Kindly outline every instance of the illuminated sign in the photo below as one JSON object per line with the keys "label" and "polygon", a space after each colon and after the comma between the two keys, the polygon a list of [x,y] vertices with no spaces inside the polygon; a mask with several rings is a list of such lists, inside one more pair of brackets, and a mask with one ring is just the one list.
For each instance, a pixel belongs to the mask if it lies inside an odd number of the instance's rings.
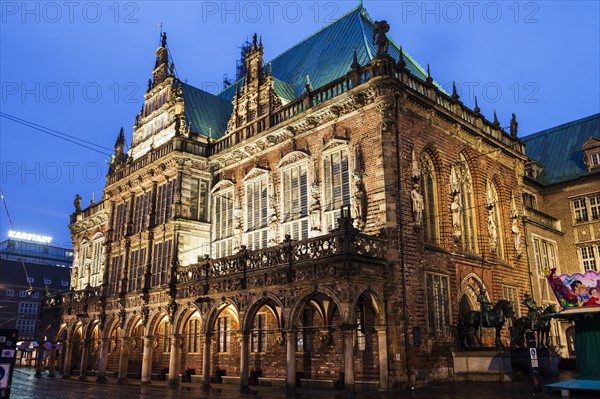
{"label": "illuminated sign", "polygon": [[50,243],[52,239],[52,237],[22,232],[14,231],[12,231],[12,230],[8,232],[8,236],[9,238],[18,239],[36,242],[46,244]]}

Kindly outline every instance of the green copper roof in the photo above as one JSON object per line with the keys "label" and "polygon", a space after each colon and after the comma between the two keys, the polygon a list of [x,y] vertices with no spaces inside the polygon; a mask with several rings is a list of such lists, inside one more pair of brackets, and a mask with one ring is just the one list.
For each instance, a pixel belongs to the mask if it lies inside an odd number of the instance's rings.
{"label": "green copper roof", "polygon": [[233,105],[228,101],[185,83],[181,82],[184,100],[184,110],[187,123],[191,123],[191,130],[201,135],[215,139],[221,138],[224,134],[230,117],[233,110]]}
{"label": "green copper roof", "polygon": [[[290,85],[294,92],[294,98],[301,96],[305,88],[306,76],[309,75],[312,87],[316,89],[348,73],[353,60],[353,53],[356,48],[359,63],[364,66],[372,60],[377,52],[377,46],[372,43],[374,24],[363,7],[359,6],[276,57],[270,63],[273,76],[278,79]],[[423,68],[403,50],[406,67],[415,75],[424,80],[428,76]],[[235,83],[217,95],[231,102],[235,93]],[[399,60],[399,45],[390,39],[389,53],[395,60]]]}
{"label": "green copper roof", "polygon": [[544,184],[552,184],[574,179],[586,175],[587,171],[583,161],[582,145],[591,137],[600,137],[600,113],[541,131],[520,139],[526,143],[526,155],[544,166],[543,171],[538,180]]}

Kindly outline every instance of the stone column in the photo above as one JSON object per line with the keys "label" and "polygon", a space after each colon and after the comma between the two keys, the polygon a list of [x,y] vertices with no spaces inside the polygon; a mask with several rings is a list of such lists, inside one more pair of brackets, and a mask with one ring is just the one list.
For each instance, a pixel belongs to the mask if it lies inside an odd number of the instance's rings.
{"label": "stone column", "polygon": [[203,362],[202,371],[203,369],[203,389],[207,391],[210,387],[210,358],[211,338],[212,334],[206,333],[204,336]]}
{"label": "stone column", "polygon": [[123,338],[121,342],[121,346],[119,362],[118,377],[118,382],[121,383],[127,381],[128,370],[129,352],[130,351],[129,342],[126,338]]}
{"label": "stone column", "polygon": [[42,376],[43,364],[43,354],[45,350],[43,341],[37,348],[36,357],[36,371],[34,375],[34,376],[38,378]]}
{"label": "stone column", "polygon": [[150,383],[151,379],[152,359],[152,337],[143,337],[143,353],[142,357],[141,380],[142,383]]}
{"label": "stone column", "polygon": [[286,358],[287,362],[286,371],[286,389],[289,391],[294,391],[297,385],[296,374],[296,353],[297,331],[288,331],[286,340],[287,350],[287,354]]}
{"label": "stone column", "polygon": [[169,366],[169,385],[174,386],[178,385],[179,383],[181,349],[180,342],[180,336],[176,334],[172,334],[170,338],[171,342],[171,348]]}
{"label": "stone column", "polygon": [[384,390],[388,390],[389,386],[388,354],[387,337],[387,331],[385,327],[376,327],[377,332],[378,336],[378,355],[379,361],[380,383],[380,389]]}
{"label": "stone column", "polygon": [[62,378],[70,378],[71,372],[72,349],[73,347],[72,342],[65,340],[63,344],[64,346],[64,358],[63,363]]}
{"label": "stone column", "polygon": [[240,392],[244,393],[248,393],[250,391],[249,388],[249,331],[245,330],[241,331],[240,360]]}
{"label": "stone column", "polygon": [[93,344],[91,340],[82,340],[81,366],[80,367],[79,380],[86,380],[87,378],[87,373],[88,353],[88,346],[89,344]]}
{"label": "stone column", "polygon": [[344,389],[347,391],[353,392],[355,388],[354,363],[354,335],[355,325],[349,325],[343,327],[344,349]]}
{"label": "stone column", "polygon": [[56,344],[52,342],[50,351],[49,368],[48,377],[51,378],[55,378],[55,372],[56,352]]}
{"label": "stone column", "polygon": [[97,378],[96,382],[106,382],[107,380],[106,374],[108,361],[108,351],[110,343],[109,339],[101,339],[100,344],[100,348]]}

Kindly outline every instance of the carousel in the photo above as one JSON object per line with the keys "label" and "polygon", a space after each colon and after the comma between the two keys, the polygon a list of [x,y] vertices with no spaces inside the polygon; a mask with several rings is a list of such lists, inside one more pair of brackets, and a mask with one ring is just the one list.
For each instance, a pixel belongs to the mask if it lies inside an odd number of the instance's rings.
{"label": "carousel", "polygon": [[560,389],[563,396],[568,396],[571,390],[600,391],[600,301],[599,297],[600,285],[600,273],[595,271],[588,271],[584,274],[576,273],[571,275],[567,274],[557,276],[553,268],[547,277],[550,285],[562,309],[549,317],[572,321],[575,326],[576,367],[577,373],[576,379],[546,385],[547,389],[551,391]]}

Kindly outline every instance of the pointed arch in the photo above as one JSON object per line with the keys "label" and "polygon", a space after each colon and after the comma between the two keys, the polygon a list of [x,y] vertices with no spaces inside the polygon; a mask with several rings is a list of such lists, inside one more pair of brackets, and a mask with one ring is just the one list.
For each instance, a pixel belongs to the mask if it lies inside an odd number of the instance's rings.
{"label": "pointed arch", "polygon": [[458,203],[458,207],[453,208],[453,220],[454,236],[456,240],[461,242],[463,251],[473,253],[477,252],[476,213],[476,209],[474,197],[473,179],[468,159],[464,151],[458,154],[457,161],[451,170],[450,191],[454,198],[453,205]]}
{"label": "pointed arch", "polygon": [[283,312],[284,306],[280,299],[272,293],[266,293],[266,295],[256,298],[249,304],[239,327],[243,330],[251,329],[253,324],[253,320],[259,310],[264,306],[266,306],[270,308],[278,323],[279,328],[283,328]]}
{"label": "pointed arch", "polygon": [[433,161],[427,150],[421,152],[421,191],[423,199],[423,224],[425,240],[430,243],[439,244],[439,219],[438,214],[439,210],[438,193],[438,175]]}
{"label": "pointed arch", "polygon": [[494,179],[486,179],[486,198],[487,220],[487,233],[490,252],[499,259],[504,259],[503,228],[501,213],[501,205],[502,201],[497,189],[497,185],[494,181]]}

